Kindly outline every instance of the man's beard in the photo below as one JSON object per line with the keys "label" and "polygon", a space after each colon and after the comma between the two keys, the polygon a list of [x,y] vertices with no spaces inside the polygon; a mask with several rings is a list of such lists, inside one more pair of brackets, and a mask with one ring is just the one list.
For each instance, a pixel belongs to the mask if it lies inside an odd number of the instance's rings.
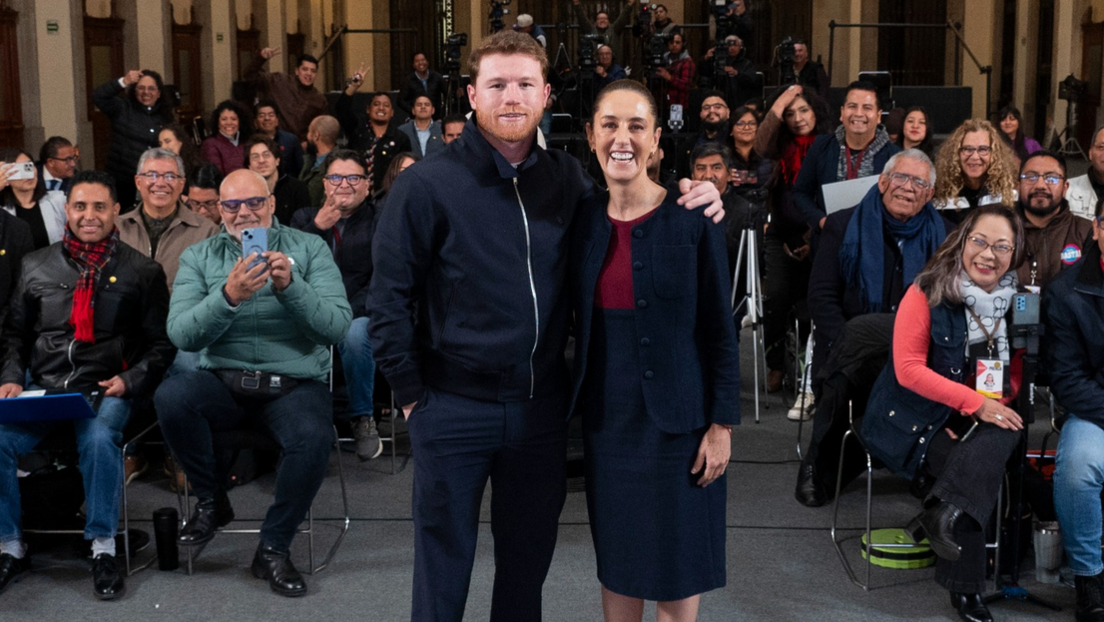
{"label": "man's beard", "polygon": [[702,121],[702,127],[710,134],[714,134],[720,130],[723,126],[725,122],[723,121],[712,122],[708,121]]}
{"label": "man's beard", "polygon": [[1046,217],[1052,215],[1060,209],[1062,205],[1062,201],[1058,201],[1051,205],[1044,207],[1036,207],[1031,204],[1031,197],[1029,196],[1027,201],[1023,206],[1026,212],[1039,217]]}
{"label": "man's beard", "polygon": [[[479,127],[497,139],[504,142],[519,142],[533,135],[541,120],[542,115],[536,114],[535,110],[524,107],[514,107],[507,109],[493,110],[489,114],[482,116],[476,111],[476,120]],[[497,113],[518,112],[527,114],[526,122],[522,125],[504,126],[496,118]]]}

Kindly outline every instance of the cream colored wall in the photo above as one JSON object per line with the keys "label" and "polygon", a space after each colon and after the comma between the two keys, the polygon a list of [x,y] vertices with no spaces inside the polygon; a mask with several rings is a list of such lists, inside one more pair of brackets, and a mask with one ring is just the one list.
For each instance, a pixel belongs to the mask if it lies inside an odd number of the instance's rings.
{"label": "cream colored wall", "polygon": [[172,15],[177,24],[186,25],[192,23],[193,5],[192,0],[171,0],[172,11]]}
{"label": "cream colored wall", "polygon": [[[80,41],[83,41],[83,25],[74,21],[69,0],[35,0],[35,28],[38,65],[38,76],[24,76],[24,79],[38,80],[41,121],[46,136],[57,135],[72,137],[78,136],[77,120],[74,106],[65,103],[75,101],[75,85],[74,60],[78,51],[74,45],[74,28],[82,29]],[[47,33],[47,20],[57,21],[59,30],[52,34]],[[79,52],[82,59],[84,55],[82,48]],[[47,105],[48,101],[58,105]],[[83,75],[81,83],[83,89]]]}
{"label": "cream colored wall", "polygon": [[[112,17],[111,12],[111,4],[110,0],[85,0],[85,10],[88,16],[92,17],[103,18]],[[48,3],[43,2],[43,7],[50,6]]]}
{"label": "cream colored wall", "polygon": [[[996,0],[968,0],[963,22],[963,35],[967,44],[977,57],[979,63],[983,66],[993,65],[996,39],[1001,33],[994,31],[994,24],[999,22],[997,13],[998,8]],[[986,114],[986,83],[985,76],[979,72],[973,62],[969,60],[965,52],[963,52],[963,85],[971,87],[973,91],[973,115],[977,118],[984,118]],[[996,93],[990,94],[995,103]],[[992,86],[996,87],[995,80]]]}
{"label": "cream colored wall", "polygon": [[830,47],[830,30],[827,23],[834,20],[839,23],[849,23],[860,20],[852,18],[852,11],[861,12],[858,0],[813,0],[812,41],[812,56],[822,55],[826,68],[833,77],[833,83],[837,85],[848,83],[857,72],[852,72],[852,56],[855,63],[859,62],[859,47],[853,37],[853,32],[848,29],[837,29],[832,67],[828,67]]}
{"label": "cream colored wall", "polygon": [[[377,61],[375,39],[386,35],[347,34],[343,36],[345,65],[342,71],[343,76],[351,76],[363,62],[369,68],[364,86],[360,88],[364,91],[389,88],[390,72],[387,62]],[[373,1],[347,2],[344,7],[336,7],[338,14],[332,21],[338,25],[347,24],[350,29],[371,29],[378,19],[379,2]]]}
{"label": "cream colored wall", "polygon": [[[251,20],[253,13],[251,4],[248,0],[244,0],[236,3],[236,28],[242,30],[246,30],[250,28]],[[259,28],[261,24],[254,24]]]}

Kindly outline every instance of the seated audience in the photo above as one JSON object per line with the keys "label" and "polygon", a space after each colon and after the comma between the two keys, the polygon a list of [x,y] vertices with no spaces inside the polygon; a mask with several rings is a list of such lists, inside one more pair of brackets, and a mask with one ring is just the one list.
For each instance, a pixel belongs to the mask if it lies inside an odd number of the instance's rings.
{"label": "seated audience", "polygon": [[87,508],[84,538],[91,541],[93,595],[102,600],[116,599],[124,590],[124,577],[116,557],[115,541],[123,476],[120,444],[133,399],[152,391],[175,354],[164,330],[169,295],[161,266],[119,241],[115,220],[119,211],[110,174],[86,170],[75,175],[66,208],[68,220],[63,242],[26,255],[3,327],[4,362],[0,376],[0,398],[17,398],[26,388],[84,393],[97,416],[64,422],[41,421],[0,425],[0,567],[0,588],[30,567],[26,548],[22,540],[20,496],[16,473],[17,457],[30,451],[52,430],[65,424],[75,429]]}
{"label": "seated audience", "polygon": [[201,146],[202,155],[208,161],[217,166],[224,176],[243,167],[245,137],[241,132],[252,127],[252,121],[248,119],[245,110],[234,100],[225,100],[216,107],[211,116],[210,125],[214,133],[204,140]]}
{"label": "seated audience", "polygon": [[1045,364],[1049,372],[1051,391],[1068,414],[1059,437],[1054,482],[1054,500],[1069,568],[1073,575],[1076,592],[1076,621],[1104,622],[1104,571],[1100,544],[1102,532],[1101,496],[1104,479],[1104,336],[1101,331],[1104,315],[1100,303],[1104,282],[1104,267],[1101,262],[1104,248],[1104,229],[1098,204],[1095,218],[1091,221],[1093,242],[1085,250],[1082,260],[1058,275],[1045,290],[1043,300],[1047,346]]}
{"label": "seated audience", "polygon": [[273,139],[261,134],[252,136],[245,146],[247,168],[261,175],[266,181],[269,191],[275,199],[275,216],[279,222],[290,224],[293,214],[301,208],[313,205],[308,186],[297,178],[282,173],[281,169],[280,146]]}
{"label": "seated audience", "polygon": [[457,139],[462,135],[464,127],[466,124],[466,116],[458,114],[452,114],[445,117],[441,120],[442,132],[442,142],[446,145]]}
{"label": "seated audience", "polygon": [[346,149],[332,151],[323,164],[326,199],[321,208],[305,208],[297,211],[291,223],[294,228],[320,236],[331,251],[341,273],[347,298],[352,309],[353,319],[347,334],[337,345],[343,368],[349,398],[349,402],[343,418],[351,424],[358,458],[363,461],[374,459],[382,453],[382,446],[373,416],[373,399],[375,368],[368,332],[367,292],[372,273],[371,243],[375,228],[375,209],[368,195],[369,187],[366,174],[366,162],[359,152]]}
{"label": "seated audience", "polygon": [[933,136],[935,132],[930,116],[922,106],[913,106],[905,110],[901,132],[895,142],[902,150],[915,148],[922,151],[931,159],[934,154]]}
{"label": "seated audience", "polygon": [[[716,187],[721,196],[725,211],[723,220],[726,236],[726,248],[728,260],[728,279],[731,284],[735,273],[741,236],[749,226],[755,207],[737,193],[731,182],[734,163],[731,149],[725,145],[707,141],[695,147],[690,157],[692,179],[696,181],[708,181]],[[738,302],[746,291],[745,277],[741,274],[737,295]],[[738,315],[742,316],[747,311],[743,308]]]}
{"label": "seated audience", "polygon": [[[277,467],[274,502],[266,514],[252,566],[253,576],[266,580],[273,591],[286,596],[304,595],[307,586],[291,561],[289,549],[299,523],[303,521],[326,472],[332,441],[332,398],[326,383],[331,366],[329,348],[347,335],[351,314],[338,270],[321,239],[280,224],[271,217],[276,206],[263,177],[244,169],[228,175],[219,189],[224,231],[187,249],[181,258],[167,321],[168,336],[183,350],[200,352],[198,370],[169,376],[156,391],[155,402],[165,440],[188,477],[197,500],[193,513],[179,535],[179,543],[188,547],[207,543],[234,515],[224,485],[229,465],[216,464],[212,436],[218,432],[256,424],[269,432],[282,448],[282,459]],[[245,228],[267,228],[267,252],[242,257],[241,236]]]}
{"label": "seated audience", "polygon": [[772,180],[774,162],[759,155],[754,149],[759,122],[759,118],[756,112],[746,107],[739,107],[733,114],[731,125],[731,135],[734,159],[733,183],[739,195],[752,202],[764,204],[766,200],[766,189]]}
{"label": "seated audience", "polygon": [[207,163],[190,172],[187,179],[187,185],[183,199],[186,206],[194,212],[208,219],[216,225],[220,225],[222,221],[218,205],[218,190],[223,180],[223,176],[214,165]]}
{"label": "seated audience", "polygon": [[412,148],[413,153],[420,159],[435,153],[444,147],[440,122],[433,121],[434,108],[429,97],[424,95],[418,95],[414,101],[411,120],[399,126],[398,130],[406,136]]}
{"label": "seated audience", "polygon": [[762,94],[762,87],[755,64],[748,56],[742,39],[736,35],[732,34],[725,37],[726,55],[721,68],[720,80],[717,81],[716,69],[714,60],[715,48],[710,45],[699,68],[703,81],[709,78],[714,88],[722,92],[727,104],[733,108],[741,107],[750,99]]}
{"label": "seated audience", "polygon": [[97,87],[92,94],[94,105],[109,118],[111,129],[111,140],[105,170],[115,178],[118,201],[125,212],[133,207],[137,190],[133,183],[133,176],[139,158],[146,149],[158,146],[158,133],[161,127],[174,122],[172,96],[165,90],[161,75],[153,70],[128,70],[125,75]]}
{"label": "seated audience", "polygon": [[1094,133],[1087,153],[1090,166],[1086,174],[1070,179],[1066,195],[1071,211],[1078,216],[1088,219],[1093,219],[1097,213],[1100,202],[1104,197],[1104,132],[1104,126],[1100,126]]}
{"label": "seated audience", "polygon": [[426,54],[422,52],[416,52],[413,57],[413,71],[405,79],[399,94],[397,105],[401,112],[403,118],[414,118],[414,108],[418,97],[425,96],[429,98],[431,106],[434,110],[432,114],[434,119],[439,119],[438,111],[444,111],[446,93],[448,82],[446,76],[429,68],[429,63]]}
{"label": "seated audience", "polygon": [[253,82],[257,89],[258,98],[270,100],[275,103],[275,109],[279,119],[279,126],[296,136],[301,141],[306,140],[306,135],[310,122],[315,118],[326,113],[329,107],[325,96],[316,89],[314,85],[318,70],[318,59],[308,54],[302,54],[297,59],[294,75],[282,73],[271,73],[262,69],[265,63],[280,53],[280,47],[273,48],[267,47],[260,51],[244,74],[245,79]]}
{"label": "seated audience", "polygon": [[723,145],[728,142],[731,130],[730,125],[730,109],[721,91],[717,90],[711,90],[703,93],[703,99],[700,111],[700,117],[702,129],[697,138],[695,145],[710,141]]}
{"label": "seated audience", "polygon": [[[923,511],[909,523],[906,532],[916,543],[926,538],[937,557],[935,581],[950,592],[951,605],[963,620],[993,620],[980,594],[986,587],[987,554],[985,534],[1005,476],[1005,467],[1021,438],[1022,422],[1017,412],[1002,403],[1012,399],[1019,382],[1019,370],[1012,368],[1007,316],[1016,287],[1015,269],[1023,258],[1023,229],[1013,210],[989,204],[973,210],[936,253],[906,293],[894,324],[892,357],[876,381],[860,429],[873,457],[883,462],[892,472],[909,480],[924,498]],[[983,364],[988,365],[986,376],[975,378],[972,372]],[[985,384],[990,374],[1002,376],[1002,381]]]}
{"label": "seated audience", "polygon": [[627,73],[623,67],[615,62],[616,58],[612,48],[608,45],[602,45],[597,48],[595,55],[596,65],[594,69],[595,76],[593,83],[593,90],[595,94],[601,91],[604,87],[613,82],[627,77]]}
{"label": "seated audience", "polygon": [[[828,215],[810,278],[808,296],[809,311],[815,326],[813,368],[824,378],[833,372],[825,366],[846,323],[862,315],[896,313],[902,298],[913,281],[946,238],[953,225],[943,219],[929,202],[935,180],[934,166],[920,150],[909,150],[891,156],[877,182],[858,206]],[[848,426],[848,413],[831,407],[837,402],[821,394],[814,416],[814,431],[798,474],[795,496],[802,505],[816,507],[828,501],[834,491],[840,444]]]}
{"label": "seated audience", "polygon": [[136,176],[136,184],[140,197],[135,209],[116,219],[121,241],[158,262],[163,267],[170,293],[173,286],[181,255],[186,248],[218,233],[218,228],[212,222],[186,208],[181,198],[185,184],[185,178],[181,170],[182,162],[179,156],[166,149],[157,148],[148,150],[141,156]]}
{"label": "seated audience", "polygon": [[8,180],[13,170],[12,164],[32,163],[31,155],[21,150],[8,148],[0,150],[0,209],[28,224],[31,231],[33,244],[35,249],[43,248],[61,240],[66,227],[65,196],[54,193],[49,193],[37,182],[37,170],[33,170],[33,176],[27,179],[15,180]]}
{"label": "seated audience", "polygon": [[963,123],[940,147],[936,160],[937,180],[933,201],[936,208],[955,224],[961,222],[970,211],[982,205],[999,204],[1012,208],[1015,200],[1014,193],[1017,168],[1011,152],[994,127],[986,120],[971,119]]}
{"label": "seated audience", "polygon": [[[413,150],[410,140],[392,124],[394,113],[391,98],[385,91],[374,94],[366,111],[368,119],[367,125],[361,123],[352,106],[354,93],[360,88],[362,81],[354,78],[339,96],[334,106],[334,113],[348,141],[347,146],[363,153],[368,164],[368,174],[371,179],[373,191],[379,188],[383,175],[395,154]],[[321,198],[315,203],[320,206]],[[312,197],[317,198],[312,190]]]}
{"label": "seated audience", "polygon": [[158,142],[160,147],[166,149],[181,157],[184,164],[185,175],[189,174],[198,167],[207,163],[200,154],[190,134],[181,126],[175,123],[164,126],[158,134]]}
{"label": "seated audience", "polygon": [[307,133],[307,139],[310,146],[299,178],[308,188],[311,206],[321,205],[324,199],[324,194],[322,177],[325,172],[321,165],[325,158],[336,146],[338,138],[341,133],[341,126],[336,118],[328,115],[322,115],[313,120]]}
{"label": "seated audience", "polygon": [[39,183],[47,192],[60,193],[62,202],[70,187],[72,178],[76,171],[80,158],[78,149],[66,138],[59,136],[52,136],[46,140],[39,152],[39,162],[35,164],[38,171]]}
{"label": "seated audience", "polygon": [[271,100],[260,100],[254,106],[253,110],[256,128],[257,132],[275,140],[279,147],[279,152],[275,152],[281,162],[279,167],[281,175],[288,175],[296,178],[302,169],[304,155],[299,137],[280,128],[275,102]]}
{"label": "seated audience", "polygon": [[1020,168],[1016,211],[1023,220],[1025,239],[1025,262],[1016,270],[1019,284],[1036,293],[1045,288],[1061,271],[1077,262],[1081,257],[1092,230],[1092,222],[1074,215],[1064,197],[1067,187],[1065,158],[1059,153],[1040,150],[1026,157]]}
{"label": "seated audience", "polygon": [[1001,136],[1010,148],[1019,163],[1026,159],[1030,155],[1043,149],[1035,139],[1025,135],[1023,116],[1017,107],[1009,105],[1001,109],[995,116],[996,124],[1000,131]]}

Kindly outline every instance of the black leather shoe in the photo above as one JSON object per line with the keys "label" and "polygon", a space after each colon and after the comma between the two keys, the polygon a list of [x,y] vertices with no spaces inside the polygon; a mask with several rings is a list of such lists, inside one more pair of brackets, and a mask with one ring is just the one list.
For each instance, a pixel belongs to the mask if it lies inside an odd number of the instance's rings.
{"label": "black leather shoe", "polygon": [[825,505],[828,501],[828,496],[825,492],[816,473],[814,465],[803,461],[800,467],[795,492],[795,497],[800,504],[809,507],[819,507]]}
{"label": "black leather shoe", "polygon": [[117,566],[115,556],[105,554],[101,554],[93,559],[91,571],[93,576],[94,590],[96,597],[102,600],[112,600],[120,596],[126,590],[123,577]]}
{"label": "black leather shoe", "polygon": [[1100,574],[1092,576],[1075,576],[1075,584],[1077,603],[1075,618],[1077,622],[1104,622],[1104,575]]}
{"label": "black leather shoe", "polygon": [[993,619],[980,594],[967,594],[951,592],[950,597],[952,607],[956,609],[961,619],[967,622],[993,622]]}
{"label": "black leather shoe", "polygon": [[962,510],[949,503],[940,501],[938,504],[922,512],[913,519],[906,528],[906,532],[913,537],[914,542],[920,542],[926,537],[933,552],[939,557],[948,561],[957,561],[961,553],[961,548],[954,540],[953,531],[955,523],[963,514]]}
{"label": "black leather shoe", "polygon": [[284,596],[295,597],[305,595],[307,588],[301,575],[292,564],[289,552],[282,552],[262,544],[259,545],[252,563],[252,573],[257,578],[267,580],[271,589],[275,592]]}
{"label": "black leather shoe", "polygon": [[19,581],[18,576],[24,572],[28,571],[30,566],[28,555],[21,558],[16,558],[9,554],[0,554],[0,592],[10,583]]}
{"label": "black leather shoe", "polygon": [[188,546],[205,544],[213,538],[217,528],[226,525],[234,519],[234,512],[224,492],[214,499],[199,499],[188,522],[181,530],[178,536],[179,544]]}

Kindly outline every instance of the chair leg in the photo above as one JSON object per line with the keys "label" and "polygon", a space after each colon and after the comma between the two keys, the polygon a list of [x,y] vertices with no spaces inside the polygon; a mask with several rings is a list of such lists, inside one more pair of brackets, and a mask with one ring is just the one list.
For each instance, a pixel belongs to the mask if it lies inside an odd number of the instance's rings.
{"label": "chair leg", "polygon": [[[798,345],[800,341],[800,320],[795,317],[794,322],[794,381],[795,391],[799,391],[801,387],[801,367],[799,359]],[[802,416],[798,422],[796,445],[796,449],[798,460],[803,459],[802,448],[802,442],[804,419]]]}
{"label": "chair leg", "polygon": [[[331,547],[322,563],[318,566],[314,566],[313,555],[313,522],[311,526],[311,539],[310,574],[314,574],[323,570],[330,564],[350,527],[351,523],[348,502],[347,491],[342,458],[340,449],[337,453],[337,462],[343,507],[343,521],[340,532],[335,542]],[[337,436],[337,429],[334,427],[335,439]],[[394,427],[392,427],[392,437],[394,437]],[[308,514],[312,519],[312,514]]]}

